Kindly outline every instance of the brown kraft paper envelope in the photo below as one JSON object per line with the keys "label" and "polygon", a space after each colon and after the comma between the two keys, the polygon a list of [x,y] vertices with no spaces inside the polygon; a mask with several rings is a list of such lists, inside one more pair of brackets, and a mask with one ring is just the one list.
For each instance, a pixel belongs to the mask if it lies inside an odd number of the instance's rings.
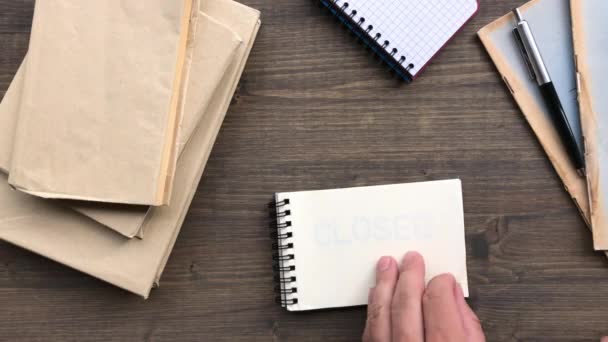
{"label": "brown kraft paper envelope", "polygon": [[147,298],[153,285],[157,284],[165,266],[199,182],[205,165],[241,74],[259,27],[259,12],[230,0],[207,0],[203,8],[205,12],[230,26],[243,38],[244,43],[238,52],[200,123],[178,161],[172,205],[154,208],[145,224],[146,240],[137,239],[127,240],[95,222],[56,203],[13,191],[6,184],[4,175],[0,181],[0,238]]}
{"label": "brown kraft paper envelope", "polygon": [[188,34],[194,0],[133,2],[127,0],[81,1],[57,0],[36,2],[18,121],[14,142],[9,183],[21,191],[44,198],[65,199],[148,205],[167,205],[169,201],[176,159],[176,138],[180,117],[179,108]]}
{"label": "brown kraft paper envelope", "polygon": [[[187,77],[184,93],[185,95],[182,125],[178,135],[178,154],[181,154],[201,118],[225,72],[231,62],[238,47],[242,43],[240,38],[230,29],[202,12],[198,16],[196,27],[196,40],[193,44],[192,62],[188,74],[205,75],[205,77]],[[65,201],[64,204],[127,237],[143,237],[142,226],[149,210],[148,206],[125,205],[106,203],[79,201]],[[12,147],[11,137],[17,120],[17,111],[21,88],[23,83],[23,71],[24,65],[21,65],[0,106],[0,136],[10,137],[0,146],[0,169],[4,169],[8,173],[10,169],[9,164]]]}
{"label": "brown kraft paper envelope", "polygon": [[585,140],[586,154],[585,156],[589,197],[594,246],[594,250],[608,250],[608,184],[608,112],[608,99],[606,95],[608,88],[608,68],[606,64],[608,60],[608,27],[606,21],[606,16],[608,12],[608,3],[604,0],[571,0],[572,30],[578,81],[578,97]]}
{"label": "brown kraft paper envelope", "polygon": [[[234,57],[235,52],[242,43],[241,38],[229,28],[221,23],[201,12],[198,27],[198,36],[193,55],[194,59],[190,71],[190,75],[205,75],[205,77],[189,77],[183,120],[178,141],[178,158],[179,158],[206,110],[217,88]],[[79,202],[69,204],[72,208],[129,238],[136,237],[143,238],[144,232],[142,228],[150,207],[127,205],[114,205],[102,203]]]}
{"label": "brown kraft paper envelope", "polygon": [[[198,36],[193,55],[194,60],[190,69],[190,75],[205,75],[205,77],[189,77],[186,96],[183,120],[178,140],[178,159],[182,153],[210,102],[214,93],[231,62],[237,49],[242,43],[241,38],[226,26],[201,12],[198,24]],[[143,206],[123,205],[79,201],[66,203],[77,211],[112,229],[129,238],[137,237],[144,238],[143,224],[149,212],[150,207]]]}

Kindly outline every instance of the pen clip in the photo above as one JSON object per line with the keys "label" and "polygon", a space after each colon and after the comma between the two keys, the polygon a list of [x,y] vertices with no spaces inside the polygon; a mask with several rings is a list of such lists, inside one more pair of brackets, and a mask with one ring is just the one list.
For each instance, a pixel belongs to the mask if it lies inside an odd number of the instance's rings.
{"label": "pen clip", "polygon": [[529,74],[531,80],[536,80],[536,75],[533,69],[531,61],[527,53],[520,34],[517,28],[514,28],[513,31],[514,36],[518,46],[519,46],[520,52],[528,70]]}

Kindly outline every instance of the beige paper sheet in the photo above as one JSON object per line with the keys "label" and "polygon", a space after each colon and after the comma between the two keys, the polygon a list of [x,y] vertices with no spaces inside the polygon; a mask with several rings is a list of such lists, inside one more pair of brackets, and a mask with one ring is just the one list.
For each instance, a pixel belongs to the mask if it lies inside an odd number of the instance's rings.
{"label": "beige paper sheet", "polygon": [[[200,11],[196,27],[196,33],[190,35],[197,37],[193,44],[192,63],[187,74],[204,75],[206,77],[188,77],[184,91],[185,96],[182,125],[178,137],[178,151],[180,155],[209,104],[210,100],[228,67],[238,47],[242,43],[240,38],[231,29]],[[142,226],[149,210],[147,206],[124,205],[81,201],[66,201],[66,205],[127,237],[143,237]],[[0,168],[9,171],[10,154],[12,150],[12,135],[18,115],[17,109],[23,82],[23,65],[18,71],[5,96],[0,105],[0,137],[8,137],[0,147]]]}
{"label": "beige paper sheet", "polygon": [[587,177],[589,192],[589,199],[591,206],[591,221],[593,229],[594,249],[599,250],[608,250],[608,141],[606,137],[608,133],[608,99],[606,95],[608,88],[608,25],[606,21],[608,13],[608,2],[604,0],[571,0],[572,30],[578,78],[579,78],[578,91],[582,125],[585,138]]}
{"label": "beige paper sheet", "polygon": [[[149,207],[143,206],[81,201],[66,201],[64,204],[85,215],[90,217],[125,236],[132,237],[138,235]],[[18,111],[21,100],[24,81],[24,70],[27,59],[27,55],[23,61],[0,104],[0,136],[4,137],[0,142],[0,169],[9,174],[10,166],[14,136],[19,115]],[[179,117],[183,121],[185,103],[190,71],[195,51],[194,47],[198,34],[198,24],[199,15],[209,18],[200,11],[200,0],[193,0],[193,4],[196,9],[191,15],[184,65],[184,75],[180,92],[180,99],[179,112],[183,114]],[[190,115],[200,115],[202,111],[193,111]],[[178,129],[178,147],[180,135]]]}
{"label": "beige paper sheet", "polygon": [[[211,100],[227,69],[232,61],[237,48],[242,44],[241,38],[226,26],[201,12],[199,16],[197,39],[193,55],[194,61],[191,66],[189,74],[194,75],[188,79],[183,120],[178,140],[178,155],[181,155]],[[129,238],[136,237],[143,238],[144,232],[142,228],[149,211],[149,206],[115,205],[104,203],[80,202],[66,203],[79,212]],[[206,75],[201,77],[195,75]]]}
{"label": "beige paper sheet", "polygon": [[13,150],[9,182],[17,189],[39,197],[148,205],[164,205],[169,203],[175,161],[177,128],[180,121],[178,110],[192,6],[192,0],[171,1],[157,0],[138,2],[123,0],[93,1],[56,0],[36,2],[19,117]]}
{"label": "beige paper sheet", "polygon": [[0,170],[7,174],[10,170],[10,165],[14,138],[18,115],[19,106],[21,98],[21,94],[23,83],[24,67],[22,63],[0,103]]}
{"label": "beige paper sheet", "polygon": [[[528,122],[541,144],[568,192],[579,209],[583,218],[590,228],[590,213],[586,182],[584,178],[579,176],[571,163],[568,155],[551,120],[550,115],[546,113],[541,98],[530,93],[524,82],[530,82],[527,73],[515,69],[505,56],[504,51],[505,47],[500,45],[500,41],[494,39],[493,35],[497,30],[502,29],[507,25],[514,26],[514,18],[511,13],[502,17],[481,29],[478,33],[481,40]],[[543,3],[547,6],[555,6],[554,0],[534,0],[521,7],[524,15],[533,6]]]}
{"label": "beige paper sheet", "polygon": [[170,206],[154,208],[145,225],[146,240],[128,240],[85,217],[54,203],[13,191],[0,178],[0,238],[140,295],[147,298],[153,285],[158,282],[167,261],[201,177],[205,165],[251,48],[259,27],[259,12],[229,0],[206,0],[203,11],[234,29],[243,39],[245,44],[241,47],[207,110],[178,162],[173,196],[174,200]]}

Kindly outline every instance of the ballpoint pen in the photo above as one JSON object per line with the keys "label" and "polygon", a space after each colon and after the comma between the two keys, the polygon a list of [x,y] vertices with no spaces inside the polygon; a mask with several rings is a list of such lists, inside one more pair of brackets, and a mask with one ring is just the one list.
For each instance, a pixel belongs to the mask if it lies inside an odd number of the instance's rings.
{"label": "ballpoint pen", "polygon": [[512,10],[517,20],[516,26],[513,30],[514,35],[519,46],[525,63],[527,65],[531,78],[536,81],[553,122],[557,130],[561,140],[571,160],[579,175],[585,176],[585,165],[583,153],[577,143],[573,132],[563,108],[554,85],[551,79],[529,25],[523,18],[518,8]]}

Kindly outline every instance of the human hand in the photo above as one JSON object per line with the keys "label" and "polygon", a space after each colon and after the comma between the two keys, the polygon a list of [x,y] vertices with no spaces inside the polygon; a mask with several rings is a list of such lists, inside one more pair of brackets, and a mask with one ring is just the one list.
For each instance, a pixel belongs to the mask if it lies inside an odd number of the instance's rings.
{"label": "human hand", "polygon": [[423,257],[418,253],[409,251],[404,258],[400,269],[393,257],[384,257],[379,260],[376,271],[376,286],[370,290],[367,321],[363,337],[364,342],[441,342],[445,341],[466,342],[485,342],[485,337],[479,320],[465,301],[462,289],[451,274],[440,275],[431,280],[425,289],[425,267]]}

